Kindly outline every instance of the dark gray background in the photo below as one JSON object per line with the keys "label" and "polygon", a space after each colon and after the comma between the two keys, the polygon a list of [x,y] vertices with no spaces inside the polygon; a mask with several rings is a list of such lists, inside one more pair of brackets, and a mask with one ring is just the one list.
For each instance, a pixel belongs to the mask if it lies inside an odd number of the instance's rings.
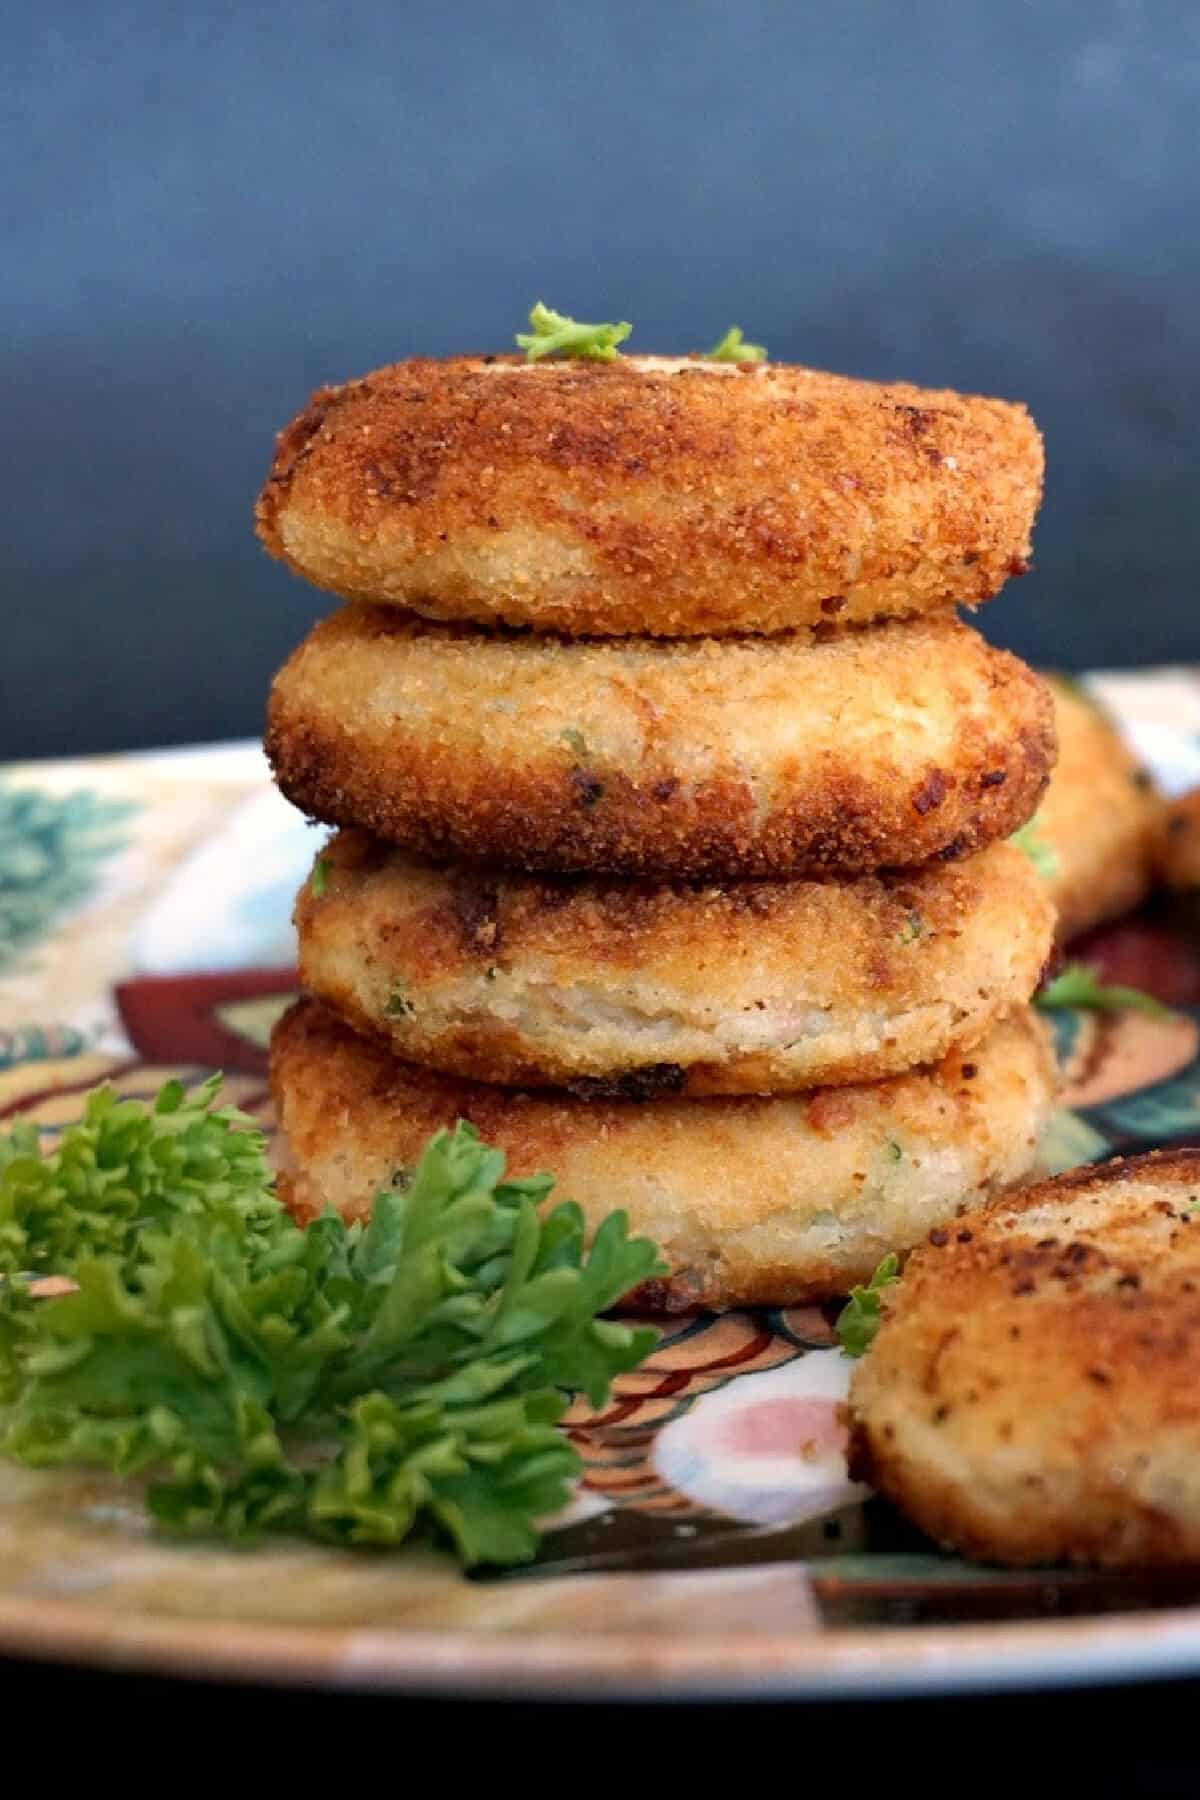
{"label": "dark gray background", "polygon": [[257,551],[249,518],[274,431],[316,385],[410,353],[506,346],[534,297],[586,317],[631,317],[639,348],[695,347],[736,319],[780,357],[1027,398],[1047,435],[1051,469],[1033,576],[1011,587],[984,615],[989,633],[1035,658],[1066,666],[1200,656],[1195,420],[1200,399],[1196,162],[1200,8],[1113,0],[837,0],[456,4],[51,0],[0,8],[4,271],[0,294],[6,518],[0,756],[190,740],[256,731],[270,670],[326,605]]}

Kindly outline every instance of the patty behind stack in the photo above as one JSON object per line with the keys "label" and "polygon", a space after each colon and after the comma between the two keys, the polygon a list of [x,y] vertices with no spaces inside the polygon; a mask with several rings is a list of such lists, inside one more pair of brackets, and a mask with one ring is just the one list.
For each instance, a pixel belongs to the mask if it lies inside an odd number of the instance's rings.
{"label": "patty behind stack", "polygon": [[1041,481],[1041,440],[1021,407],[786,368],[632,357],[604,364],[488,358],[404,363],[319,395],[283,434],[258,513],[267,548],[351,603],[316,627],[275,679],[266,742],[281,790],[307,813],[340,828],[297,901],[304,1000],[276,1028],[271,1069],[285,1148],[281,1187],[298,1214],[365,1213],[378,1187],[404,1181],[430,1132],[463,1116],[508,1153],[515,1174],[551,1169],[594,1225],[616,1205],[661,1245],[671,1272],[642,1302],[672,1308],[825,1298],[1031,1169],[1053,1090],[1052,1058],[1028,1003],[1051,947],[1054,914],[1028,858],[1004,840],[1033,815],[1054,759],[1053,705],[1041,680],[955,617],[1025,567]]}

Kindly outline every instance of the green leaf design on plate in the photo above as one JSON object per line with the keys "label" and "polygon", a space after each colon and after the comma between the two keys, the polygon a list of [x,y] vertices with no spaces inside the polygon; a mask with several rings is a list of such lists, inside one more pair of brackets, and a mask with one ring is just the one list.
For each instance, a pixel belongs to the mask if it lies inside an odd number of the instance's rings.
{"label": "green leaf design on plate", "polygon": [[218,1005],[214,1010],[219,1021],[235,1034],[261,1048],[267,1047],[274,1024],[299,996],[294,991],[264,995]]}
{"label": "green leaf design on plate", "polygon": [[1173,1138],[1200,1135],[1200,1063],[1193,1063],[1179,1076],[1133,1093],[1115,1098],[1089,1110],[1089,1116],[1102,1129],[1141,1140],[1148,1149]]}
{"label": "green leaf design on plate", "polygon": [[30,1025],[0,1030],[0,1071],[18,1066],[25,1063],[78,1056],[85,1049],[87,1041],[83,1033],[69,1026],[52,1025],[48,1026]]}
{"label": "green leaf design on plate", "polygon": [[[996,1568],[932,1551],[875,1551],[849,1552],[806,1562],[809,1575],[820,1580],[836,1579],[851,1585],[891,1583],[904,1586],[965,1587],[1027,1585],[1031,1579],[1029,1570]],[[1052,1571],[1057,1580],[1062,1578],[1063,1570]]]}
{"label": "green leaf design on plate", "polygon": [[1041,1013],[1043,1020],[1051,1028],[1054,1052],[1060,1064],[1067,1064],[1074,1052],[1083,1026],[1083,1015],[1076,1009],[1065,1009]]}
{"label": "green leaf design on plate", "polygon": [[95,893],[102,864],[124,847],[129,838],[121,828],[138,809],[136,803],[109,799],[91,790],[79,790],[62,796],[0,781],[0,974],[12,968],[70,912]]}
{"label": "green leaf design on plate", "polygon": [[1043,1135],[1039,1149],[1039,1160],[1047,1174],[1055,1175],[1098,1160],[1108,1154],[1109,1143],[1090,1123],[1078,1114],[1065,1109],[1059,1109],[1053,1114]]}

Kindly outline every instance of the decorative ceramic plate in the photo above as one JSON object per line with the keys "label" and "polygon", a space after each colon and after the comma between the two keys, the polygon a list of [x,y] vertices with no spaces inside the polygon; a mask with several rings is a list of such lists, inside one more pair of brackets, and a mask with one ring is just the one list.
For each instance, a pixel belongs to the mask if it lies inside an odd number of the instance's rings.
{"label": "decorative ceramic plate", "polygon": [[[800,1308],[676,1319],[643,1369],[624,1379],[603,1415],[578,1404],[567,1420],[587,1470],[571,1508],[548,1528],[538,1563],[521,1572],[467,1579],[434,1552],[351,1553],[295,1543],[244,1551],[161,1540],[126,1487],[93,1473],[35,1473],[0,1462],[0,1651],[163,1671],[443,1692],[645,1696],[678,1693],[820,1695],[982,1688],[1200,1672],[1200,1578],[982,1569],[942,1555],[846,1476],[837,1410],[848,1372],[821,1309]],[[82,1093],[105,1077],[126,1094],[151,1095],[169,1074],[191,1081],[222,1067],[230,1097],[271,1128],[264,1059],[270,1025],[294,992],[290,902],[312,856],[315,834],[273,791],[258,747],[247,745],[0,769],[0,1118],[29,1117],[52,1134],[78,1115]],[[1055,1168],[1167,1142],[1200,1143],[1200,924],[1160,910],[1103,933],[1087,949],[1106,976],[1150,988],[1176,1009],[1172,1018],[1055,1014],[1067,1089],[1046,1150]],[[1200,781],[1200,680],[1180,670],[1092,680],[1171,791]]]}

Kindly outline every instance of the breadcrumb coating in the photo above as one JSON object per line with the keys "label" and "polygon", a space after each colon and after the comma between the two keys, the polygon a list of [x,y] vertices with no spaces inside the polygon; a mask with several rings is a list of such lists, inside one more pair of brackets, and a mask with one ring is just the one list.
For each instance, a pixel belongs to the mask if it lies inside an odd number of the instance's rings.
{"label": "breadcrumb coating", "polygon": [[1008,1197],[954,1229],[939,1229],[909,1260],[900,1283],[886,1292],[883,1321],[852,1385],[854,1473],[881,1489],[935,1540],[974,1558],[1016,1566],[1072,1561],[1116,1566],[1200,1563],[1200,1152],[1163,1151],[1081,1170]]}
{"label": "breadcrumb coating", "polygon": [[1142,767],[1102,708],[1079,690],[1051,676],[1048,682],[1054,699],[1059,757],[1038,813],[1036,835],[1055,860],[1047,885],[1059,913],[1059,938],[1063,942],[1139,906],[1153,886],[1165,839],[1165,807],[1150,774]]}
{"label": "breadcrumb coating", "polygon": [[787,364],[733,365],[690,359],[623,357],[609,364],[465,356],[442,361],[413,358],[317,394],[279,436],[274,463],[257,505],[257,531],[268,550],[306,579],[346,598],[395,603],[433,618],[526,627],[563,634],[681,636],[792,630],[975,605],[1027,567],[1043,472],[1041,435],[1023,407],[1005,401],[851,378]]}
{"label": "breadcrumb coating", "polygon": [[311,1219],[329,1205],[347,1217],[363,1217],[376,1191],[405,1179],[431,1133],[464,1117],[507,1154],[513,1174],[553,1171],[559,1196],[576,1199],[592,1229],[614,1208],[626,1209],[633,1232],[653,1236],[667,1260],[670,1274],[629,1301],[666,1310],[795,1302],[831,1296],[868,1277],[883,1253],[915,1244],[935,1224],[951,1221],[1029,1172],[1052,1100],[1056,1077],[1044,1027],[1027,1008],[1016,1012],[969,1054],[886,1081],[771,1098],[592,1101],[550,1092],[526,1093],[451,1079],[399,1062],[384,1043],[355,1034],[321,1003],[307,998],[288,1012],[274,1029],[270,1075],[282,1139],[279,1191],[298,1219]]}
{"label": "breadcrumb coating", "polygon": [[1160,873],[1166,886],[1179,893],[1193,893],[1200,889],[1200,786],[1189,790],[1172,801],[1167,811],[1163,840],[1159,853]]}
{"label": "breadcrumb coating", "polygon": [[282,791],[303,811],[332,824],[356,825],[418,854],[534,869],[693,879],[855,873],[967,854],[1019,827],[1037,807],[1054,759],[1053,705],[1040,677],[948,614],[846,633],[818,645],[801,636],[742,639],[576,641],[430,625],[388,607],[350,606],[318,624],[275,677],[268,712],[266,747]]}
{"label": "breadcrumb coating", "polygon": [[1025,854],[1003,842],[959,863],[842,883],[803,881],[663,885],[584,877],[541,877],[424,862],[351,829],[321,851],[321,880],[303,886],[296,907],[302,985],[356,1026],[388,1038],[398,1056],[456,1076],[517,1085],[571,1085],[583,1093],[767,1093],[876,1079],[971,1048],[1002,1015],[1028,999],[1051,952],[1055,916],[1043,883]]}

